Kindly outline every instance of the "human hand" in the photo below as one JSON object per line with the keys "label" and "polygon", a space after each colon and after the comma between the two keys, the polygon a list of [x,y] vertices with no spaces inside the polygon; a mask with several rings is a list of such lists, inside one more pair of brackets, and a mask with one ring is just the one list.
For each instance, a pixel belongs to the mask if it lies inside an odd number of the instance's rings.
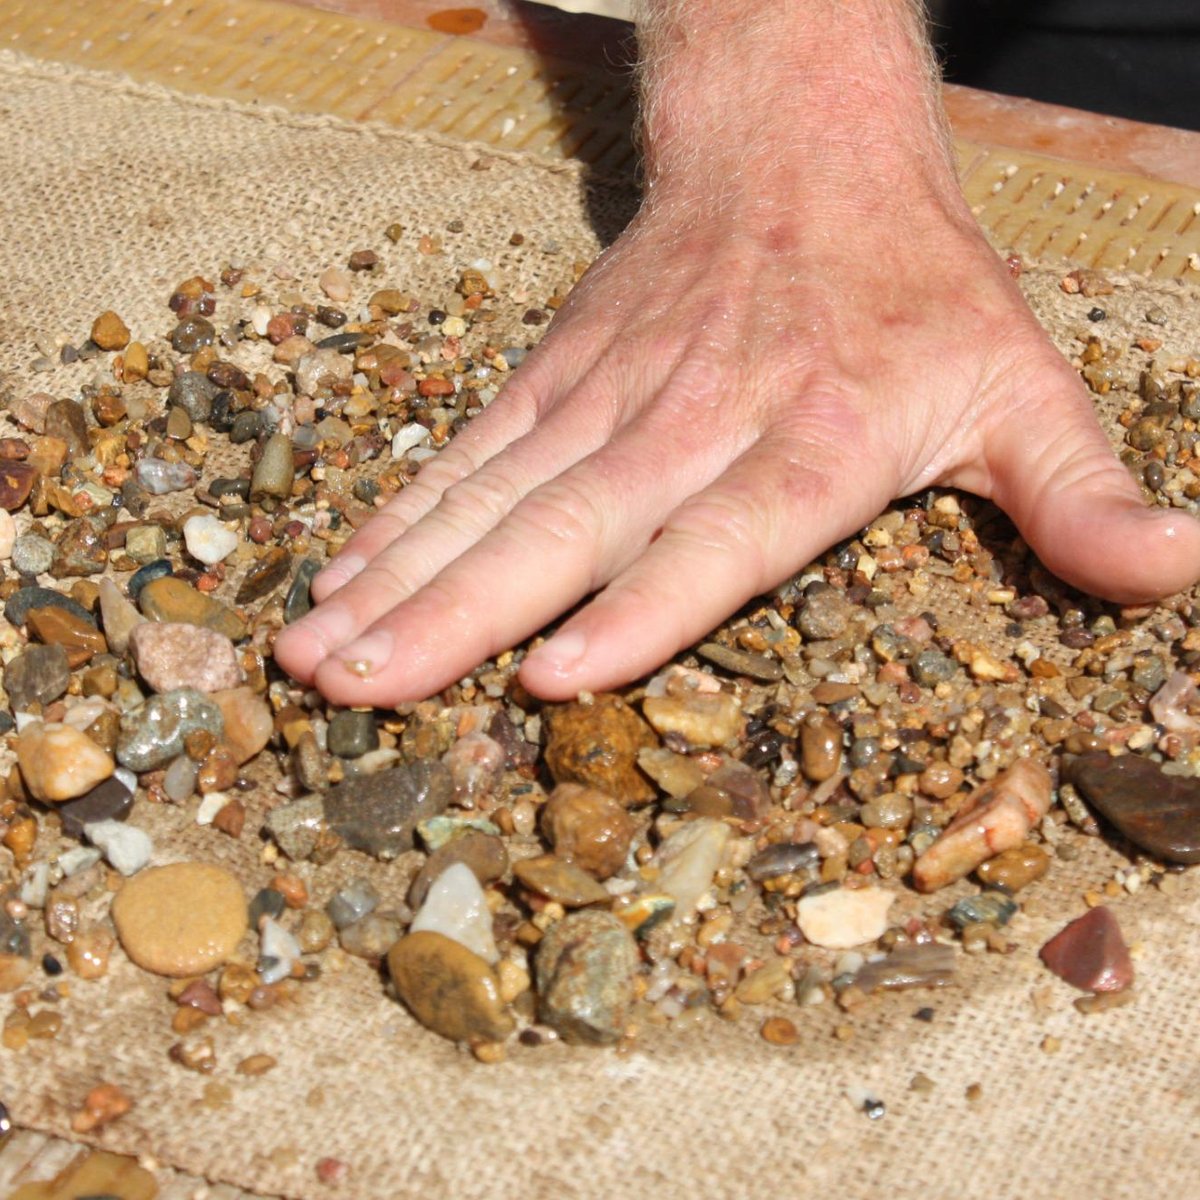
{"label": "human hand", "polygon": [[671,166],[668,149],[638,218],[576,287],[537,349],[489,407],[352,539],[313,585],[318,608],[276,639],[277,661],[336,703],[389,705],[430,695],[599,592],[523,663],[520,679],[534,693],[554,700],[623,683],[645,673],[873,518],[891,499],[936,484],[963,488],[997,501],[1050,570],[1083,589],[1120,601],[1143,600],[1187,586],[1200,574],[1200,526],[1179,512],[1147,508],[1095,421],[1083,384],[1038,327],[1003,265],[974,226],[948,169],[912,158],[912,149],[837,153],[798,143],[785,155]]}

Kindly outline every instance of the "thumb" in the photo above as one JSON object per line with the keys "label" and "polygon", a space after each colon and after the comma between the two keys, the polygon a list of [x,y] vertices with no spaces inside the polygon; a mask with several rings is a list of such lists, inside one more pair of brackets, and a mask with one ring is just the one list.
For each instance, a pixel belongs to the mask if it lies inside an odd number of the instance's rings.
{"label": "thumb", "polygon": [[1007,512],[1044,565],[1063,580],[1093,594],[1121,603],[1146,602],[1187,588],[1200,577],[1200,523],[1181,510],[1148,507],[1137,484],[1116,457],[1097,421],[1085,390],[1070,368],[1057,362],[1040,376],[1041,393],[1003,411],[983,448],[991,483],[986,493]]}

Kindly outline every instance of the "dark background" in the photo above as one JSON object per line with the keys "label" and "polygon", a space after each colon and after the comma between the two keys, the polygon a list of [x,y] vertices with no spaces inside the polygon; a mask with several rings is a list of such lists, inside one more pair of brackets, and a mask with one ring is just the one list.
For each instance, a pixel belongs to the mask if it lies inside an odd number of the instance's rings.
{"label": "dark background", "polygon": [[1149,122],[1200,130],[1200,0],[946,0],[931,0],[933,31],[947,81]]}

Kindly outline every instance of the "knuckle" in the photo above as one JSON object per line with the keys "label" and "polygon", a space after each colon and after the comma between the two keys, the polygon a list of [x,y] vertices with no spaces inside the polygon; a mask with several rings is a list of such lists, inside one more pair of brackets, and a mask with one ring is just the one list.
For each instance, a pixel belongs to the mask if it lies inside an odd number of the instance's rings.
{"label": "knuckle", "polygon": [[495,471],[472,474],[447,488],[439,505],[439,515],[476,527],[483,525],[489,528],[498,520],[512,510],[521,498],[521,490],[511,479]]}
{"label": "knuckle", "polygon": [[570,543],[599,537],[605,525],[604,514],[595,500],[583,487],[567,478],[559,478],[543,485],[524,500],[513,512],[514,519],[524,528],[538,535],[550,537],[559,542]]}
{"label": "knuckle", "polygon": [[738,560],[748,577],[760,579],[765,571],[767,531],[764,527],[762,508],[749,496],[740,490],[718,494],[697,496],[685,501],[669,519],[664,529],[673,539],[693,547],[706,556],[715,553],[732,556]]}

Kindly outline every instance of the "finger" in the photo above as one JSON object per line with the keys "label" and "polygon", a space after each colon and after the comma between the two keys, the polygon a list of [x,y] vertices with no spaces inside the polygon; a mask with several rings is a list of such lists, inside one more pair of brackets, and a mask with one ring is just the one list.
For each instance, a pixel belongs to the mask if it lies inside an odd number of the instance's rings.
{"label": "finger", "polygon": [[845,489],[846,472],[840,454],[816,453],[811,443],[762,443],[741,459],[711,487],[688,500],[671,515],[654,543],[593,601],[525,660],[520,676],[526,688],[548,699],[567,699],[582,690],[601,690],[638,678],[699,638],[748,600],[781,582],[828,546],[871,520],[894,492],[895,481],[884,468],[865,486]]}
{"label": "finger", "polygon": [[687,495],[719,475],[730,453],[736,454],[753,431],[716,438],[690,424],[669,420],[656,408],[578,466],[532,492],[499,525],[447,567],[423,589],[385,611],[355,641],[341,648],[317,666],[313,677],[321,691],[335,703],[392,704],[429,695],[466,674],[491,655],[520,641],[582,598],[642,552],[662,519]]}
{"label": "finger", "polygon": [[[318,664],[332,652],[355,639],[384,614],[429,582],[440,570],[488,534],[528,493],[611,442],[614,426],[628,417],[630,406],[622,396],[657,394],[654,413],[642,419],[637,437],[614,444],[611,456],[602,456],[590,469],[629,477],[644,456],[655,463],[647,487],[682,478],[678,461],[705,460],[693,446],[680,446],[675,462],[665,457],[676,433],[685,441],[697,441],[695,424],[677,411],[693,398],[695,385],[691,371],[676,372],[677,379],[668,378],[676,365],[670,353],[610,356],[608,370],[595,371],[535,429],[466,478],[448,488],[432,510],[412,525],[400,526],[392,513],[382,527],[392,540],[321,601],[315,611],[277,636],[274,649],[281,664],[299,680],[309,682]],[[702,437],[714,461],[731,450],[708,429]],[[657,511],[667,512],[685,492],[675,494]],[[749,425],[741,435],[751,436]]]}
{"label": "finger", "polygon": [[1026,393],[1025,404],[1012,406],[987,440],[986,463],[990,477],[980,489],[1004,508],[1047,568],[1066,581],[1086,591],[1122,603],[1142,602],[1184,589],[1200,578],[1200,523],[1178,510],[1148,507],[1137,484],[1117,458],[1099,426],[1084,388],[1067,364],[1054,363],[1054,369],[1041,373],[1041,391]]}
{"label": "finger", "polygon": [[530,432],[557,397],[570,393],[607,348],[607,341],[594,330],[575,330],[553,326],[486,409],[475,416],[434,459],[429,459],[410,483],[342,546],[337,555],[313,580],[311,592],[319,603],[363,570],[379,551],[393,542],[437,504],[447,489],[469,476],[512,443]]}

